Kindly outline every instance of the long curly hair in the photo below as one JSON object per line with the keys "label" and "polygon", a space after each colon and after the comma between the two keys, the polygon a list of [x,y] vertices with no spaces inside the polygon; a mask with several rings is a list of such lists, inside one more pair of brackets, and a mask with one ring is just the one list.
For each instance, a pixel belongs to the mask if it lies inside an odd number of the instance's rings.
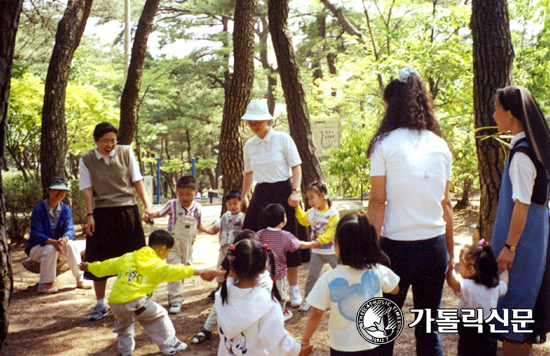
{"label": "long curly hair", "polygon": [[418,131],[425,130],[429,130],[441,137],[441,132],[439,124],[435,118],[433,110],[433,102],[431,96],[428,92],[420,76],[411,72],[405,84],[396,79],[389,83],[384,90],[383,98],[387,105],[387,109],[378,129],[368,148],[367,155],[370,156],[376,143],[380,141],[392,131],[398,128],[410,128]]}

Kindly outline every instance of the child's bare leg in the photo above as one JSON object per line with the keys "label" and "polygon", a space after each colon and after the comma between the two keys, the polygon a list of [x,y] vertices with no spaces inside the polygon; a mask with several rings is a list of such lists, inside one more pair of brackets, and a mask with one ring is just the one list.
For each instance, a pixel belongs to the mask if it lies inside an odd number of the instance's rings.
{"label": "child's bare leg", "polygon": [[95,281],[93,282],[94,286],[94,290],[96,297],[97,300],[103,299],[105,298],[106,290],[106,280],[102,280],[104,281]]}
{"label": "child's bare leg", "polygon": [[299,267],[288,267],[287,272],[287,279],[290,287],[291,286],[298,285],[298,281]]}

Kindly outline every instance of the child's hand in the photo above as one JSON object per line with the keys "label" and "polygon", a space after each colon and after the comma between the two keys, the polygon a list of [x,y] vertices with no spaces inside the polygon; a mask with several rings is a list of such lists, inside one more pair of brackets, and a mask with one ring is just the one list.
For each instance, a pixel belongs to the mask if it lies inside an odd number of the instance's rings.
{"label": "child's hand", "polygon": [[194,269],[194,275],[197,276],[202,276],[202,275],[204,272],[204,270],[198,269]]}
{"label": "child's hand", "polygon": [[84,272],[88,272],[88,267],[89,263],[87,262],[81,262],[79,265],[79,269]]}
{"label": "child's hand", "polygon": [[310,345],[302,345],[301,348],[300,353],[297,355],[299,356],[303,356],[312,355],[313,353],[313,345],[309,344]]}
{"label": "child's hand", "polygon": [[201,278],[206,281],[212,281],[217,275],[216,271],[209,270],[205,270],[201,275]]}

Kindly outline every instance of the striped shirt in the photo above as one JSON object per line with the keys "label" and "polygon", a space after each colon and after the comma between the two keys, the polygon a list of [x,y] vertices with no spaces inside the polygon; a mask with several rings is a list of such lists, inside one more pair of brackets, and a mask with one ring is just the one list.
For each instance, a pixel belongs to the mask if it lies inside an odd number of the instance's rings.
{"label": "striped shirt", "polygon": [[257,233],[262,244],[267,244],[273,252],[275,256],[275,260],[276,272],[275,279],[281,279],[285,278],[287,274],[286,255],[287,252],[294,252],[299,248],[300,242],[292,233],[284,230],[269,227],[266,229],[261,230]]}
{"label": "striped shirt", "polygon": [[188,208],[184,207],[179,201],[178,199],[172,199],[165,205],[159,213],[159,216],[162,217],[169,215],[169,219],[167,229],[170,233],[172,231],[178,217],[181,216],[188,216],[196,218],[197,222],[197,226],[201,226],[201,210],[202,206],[197,202],[193,201],[192,205]]}

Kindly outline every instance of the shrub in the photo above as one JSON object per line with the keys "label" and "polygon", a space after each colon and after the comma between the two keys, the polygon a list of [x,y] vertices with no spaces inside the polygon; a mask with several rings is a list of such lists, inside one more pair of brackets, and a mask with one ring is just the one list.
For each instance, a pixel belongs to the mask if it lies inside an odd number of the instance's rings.
{"label": "shrub", "polygon": [[39,178],[32,178],[25,182],[23,176],[19,172],[15,173],[10,173],[3,174],[3,180],[6,204],[6,234],[12,243],[20,244],[25,242],[25,235],[30,231],[30,216],[35,205],[43,199],[41,182]]}
{"label": "shrub", "polygon": [[73,217],[73,221],[76,228],[76,225],[80,224],[84,233],[86,228],[87,218],[87,214],[83,192],[79,188],[79,180],[71,180],[70,183],[70,189],[68,193],[68,198],[70,201],[70,206],[72,213]]}

